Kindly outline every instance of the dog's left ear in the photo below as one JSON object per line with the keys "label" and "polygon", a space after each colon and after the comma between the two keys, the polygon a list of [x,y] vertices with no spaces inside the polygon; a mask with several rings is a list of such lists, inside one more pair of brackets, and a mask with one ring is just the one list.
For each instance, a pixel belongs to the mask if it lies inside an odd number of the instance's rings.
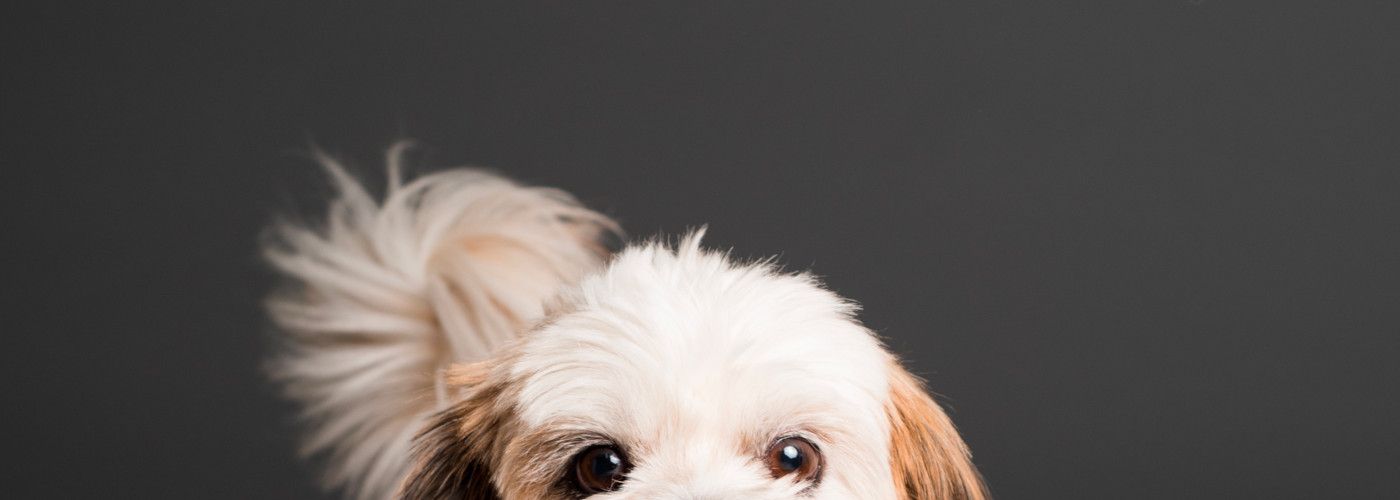
{"label": "dog's left ear", "polygon": [[892,362],[889,369],[890,399],[886,408],[891,424],[891,463],[900,500],[985,500],[990,498],[980,474],[972,462],[970,451],[957,432],[950,419],[926,391],[921,381],[908,372],[896,362]]}
{"label": "dog's left ear", "polygon": [[428,427],[417,437],[413,464],[396,498],[408,500],[464,499],[471,500],[500,500],[493,482],[493,464],[498,463],[511,413],[500,407],[501,392],[500,387],[487,382],[486,368],[482,365],[466,365],[452,368],[447,375],[448,384],[469,394],[464,400],[434,416]]}

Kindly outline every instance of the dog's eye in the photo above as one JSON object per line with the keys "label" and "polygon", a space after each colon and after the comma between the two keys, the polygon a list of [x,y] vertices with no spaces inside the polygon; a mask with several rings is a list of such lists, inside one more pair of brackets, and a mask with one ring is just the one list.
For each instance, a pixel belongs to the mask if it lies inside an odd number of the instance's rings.
{"label": "dog's eye", "polygon": [[589,494],[613,491],[619,487],[627,471],[630,466],[617,448],[610,446],[596,446],[588,449],[579,454],[574,460],[575,479],[580,491]]}
{"label": "dog's eye", "polygon": [[795,475],[795,481],[807,481],[816,478],[821,469],[822,458],[815,445],[805,439],[798,437],[787,437],[772,444],[766,453],[765,460],[774,478],[778,478],[790,475]]}

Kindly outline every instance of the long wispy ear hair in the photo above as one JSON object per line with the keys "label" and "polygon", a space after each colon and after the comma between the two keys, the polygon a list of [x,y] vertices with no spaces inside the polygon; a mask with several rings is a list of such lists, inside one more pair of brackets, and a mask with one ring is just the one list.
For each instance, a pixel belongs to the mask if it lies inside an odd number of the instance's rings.
{"label": "long wispy ear hair", "polygon": [[897,491],[901,500],[984,500],[990,498],[981,476],[972,461],[970,451],[957,432],[950,418],[928,394],[922,382],[896,363],[891,363],[889,370],[890,398],[887,409],[891,424],[891,464]]}
{"label": "long wispy ear hair", "polygon": [[441,372],[450,365],[488,359],[544,314],[544,304],[560,289],[601,265],[619,231],[615,222],[576,203],[572,197],[558,190],[522,186],[498,176],[473,169],[447,169],[412,179],[401,178],[402,143],[387,153],[388,186],[382,199],[374,196],[333,158],[318,154],[337,191],[321,225],[285,220],[270,227],[262,252],[284,279],[284,286],[269,298],[266,305],[283,341],[270,370],[290,398],[298,402],[309,425],[302,452],[325,459],[325,486],[343,490],[348,498],[381,499],[390,496],[408,470],[412,440],[432,414],[450,405]]}

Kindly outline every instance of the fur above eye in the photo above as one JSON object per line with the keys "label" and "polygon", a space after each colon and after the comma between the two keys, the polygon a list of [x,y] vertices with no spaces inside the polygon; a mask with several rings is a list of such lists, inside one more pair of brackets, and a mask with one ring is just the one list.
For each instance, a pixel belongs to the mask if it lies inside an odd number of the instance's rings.
{"label": "fur above eye", "polygon": [[809,441],[800,437],[790,437],[779,440],[771,445],[765,454],[765,461],[774,478],[779,478],[792,475],[797,482],[815,480],[820,473],[822,462],[822,457],[818,449]]}
{"label": "fur above eye", "polygon": [[585,450],[575,458],[573,464],[575,481],[580,491],[586,494],[592,494],[613,491],[620,487],[630,466],[622,454],[615,446],[595,446]]}

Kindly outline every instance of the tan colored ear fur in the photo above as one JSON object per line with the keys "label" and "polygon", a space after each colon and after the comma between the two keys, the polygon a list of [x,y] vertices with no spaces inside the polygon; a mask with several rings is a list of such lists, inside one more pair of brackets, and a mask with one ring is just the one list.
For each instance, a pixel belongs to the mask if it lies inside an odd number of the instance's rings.
{"label": "tan colored ear fur", "polygon": [[922,382],[896,363],[892,363],[890,369],[890,400],[886,409],[891,422],[891,463],[897,491],[901,500],[984,500],[990,498],[983,483],[981,476],[972,462],[970,452],[948,417],[926,391]]}
{"label": "tan colored ear fur", "polygon": [[399,492],[398,498],[412,500],[466,499],[471,500],[499,500],[500,496],[493,483],[493,465],[500,462],[499,453],[513,420],[510,411],[500,405],[502,389],[500,385],[486,383],[487,371],[483,364],[454,366],[446,375],[448,384],[471,393],[465,400],[437,414],[426,430],[417,437],[413,464]]}

